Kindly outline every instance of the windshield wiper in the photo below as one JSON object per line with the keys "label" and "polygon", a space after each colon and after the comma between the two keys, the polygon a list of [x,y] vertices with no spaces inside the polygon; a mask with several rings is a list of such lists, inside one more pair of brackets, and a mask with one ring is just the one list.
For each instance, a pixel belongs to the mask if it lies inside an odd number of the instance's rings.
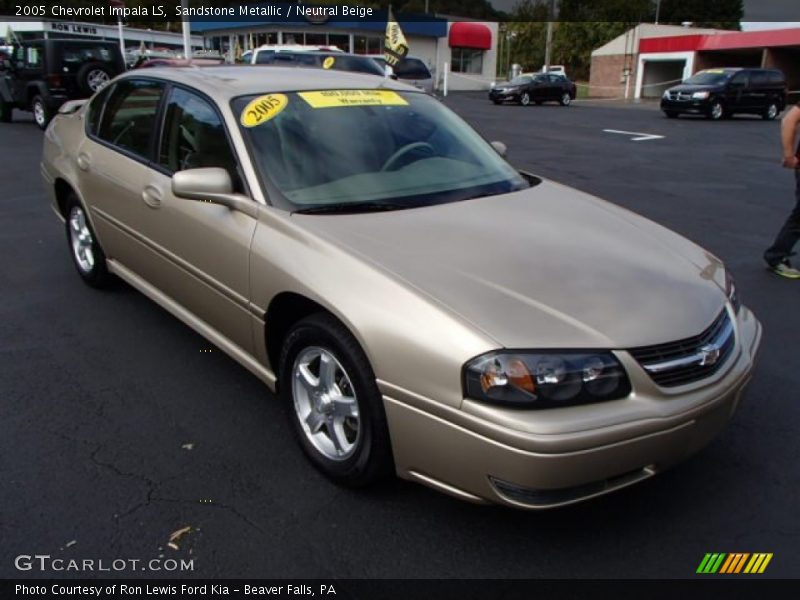
{"label": "windshield wiper", "polygon": [[306,208],[296,210],[291,214],[314,214],[337,213],[351,213],[374,212],[400,210],[416,207],[414,205],[386,202],[371,202],[351,203],[345,202],[323,205],[318,205]]}

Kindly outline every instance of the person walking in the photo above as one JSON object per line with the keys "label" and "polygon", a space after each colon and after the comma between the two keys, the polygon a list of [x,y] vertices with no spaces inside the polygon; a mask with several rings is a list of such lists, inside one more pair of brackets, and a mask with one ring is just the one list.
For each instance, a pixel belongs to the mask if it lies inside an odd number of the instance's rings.
{"label": "person walking", "polygon": [[796,185],[795,193],[796,205],[775,239],[771,247],[766,250],[764,257],[770,270],[777,274],[790,279],[800,279],[800,270],[792,266],[789,257],[793,255],[793,249],[800,237],[800,145],[795,148],[798,127],[800,123],[800,102],[783,117],[781,131],[783,151],[783,167],[794,170]]}

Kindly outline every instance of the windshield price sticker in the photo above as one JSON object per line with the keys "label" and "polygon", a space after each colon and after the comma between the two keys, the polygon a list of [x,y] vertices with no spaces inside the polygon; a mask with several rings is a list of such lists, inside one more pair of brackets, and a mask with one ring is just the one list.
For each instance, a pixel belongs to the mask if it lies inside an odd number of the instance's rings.
{"label": "windshield price sticker", "polygon": [[405,106],[409,103],[397,93],[389,90],[327,90],[314,92],[299,92],[298,95],[314,109],[322,108],[356,106]]}
{"label": "windshield price sticker", "polygon": [[327,56],[324,61],[322,65],[324,69],[330,69],[334,66],[335,60],[336,59],[332,56]]}
{"label": "windshield price sticker", "polygon": [[240,116],[240,121],[243,126],[249,128],[255,127],[263,124],[280,114],[288,104],[288,99],[286,95],[282,94],[268,94],[259,97],[251,101],[243,110]]}

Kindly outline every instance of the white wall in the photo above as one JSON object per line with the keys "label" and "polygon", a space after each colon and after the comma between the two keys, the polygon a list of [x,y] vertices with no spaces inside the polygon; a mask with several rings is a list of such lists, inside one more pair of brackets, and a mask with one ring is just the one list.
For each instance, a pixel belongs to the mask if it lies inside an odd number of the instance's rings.
{"label": "white wall", "polygon": [[448,36],[438,39],[438,60],[436,76],[437,88],[441,89],[445,62],[448,66],[448,89],[452,91],[488,90],[496,79],[496,69],[498,57],[498,22],[479,22],[490,29],[492,38],[491,43],[491,48],[485,51],[483,56],[482,73],[466,74],[452,72],[451,67],[452,62],[451,51],[448,41],[450,28],[454,21],[448,21]]}
{"label": "white wall", "polygon": [[694,51],[687,51],[685,52],[657,53],[648,53],[640,54],[638,59],[637,74],[635,92],[635,98],[640,99],[642,95],[643,78],[645,69],[645,62],[651,62],[685,60],[685,64],[682,79],[686,79],[692,75],[694,71],[694,63],[696,55]]}

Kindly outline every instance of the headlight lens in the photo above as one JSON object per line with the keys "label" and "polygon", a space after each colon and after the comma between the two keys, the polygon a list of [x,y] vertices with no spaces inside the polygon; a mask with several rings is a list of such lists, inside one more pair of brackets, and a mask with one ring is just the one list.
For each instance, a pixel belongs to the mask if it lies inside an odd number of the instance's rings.
{"label": "headlight lens", "polygon": [[739,314],[741,307],[741,303],[734,279],[730,272],[726,270],[725,273],[725,277],[726,295],[734,310],[735,314]]}
{"label": "headlight lens", "polygon": [[494,352],[478,357],[466,364],[464,371],[464,389],[466,397],[491,403],[521,408],[538,409],[563,407],[618,399],[627,396],[631,390],[629,379],[619,361],[609,352],[503,352]]}
{"label": "headlight lens", "polygon": [[709,98],[709,92],[707,91],[702,91],[700,92],[696,92],[692,94],[692,98],[700,100]]}
{"label": "headlight lens", "polygon": [[671,90],[667,90],[663,93],[662,97],[665,99],[669,99],[670,91]]}

